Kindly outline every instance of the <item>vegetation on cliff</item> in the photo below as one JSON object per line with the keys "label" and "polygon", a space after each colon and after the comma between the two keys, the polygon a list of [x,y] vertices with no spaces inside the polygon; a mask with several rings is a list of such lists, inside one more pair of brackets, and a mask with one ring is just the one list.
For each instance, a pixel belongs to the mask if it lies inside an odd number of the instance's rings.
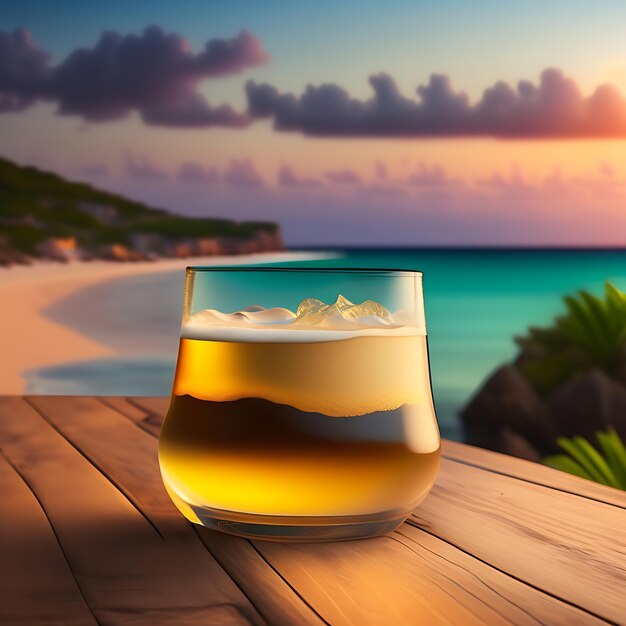
{"label": "vegetation on cliff", "polygon": [[604,299],[581,290],[577,296],[565,296],[564,301],[567,309],[566,314],[556,318],[553,325],[547,328],[530,327],[527,336],[515,338],[522,351],[521,369],[534,387],[543,394],[551,391],[570,378],[592,367],[598,367],[611,376],[619,378],[626,338],[626,295],[610,283],[606,283]]}
{"label": "vegetation on cliff", "polygon": [[[58,258],[112,256],[127,251],[127,256],[185,256],[189,254],[232,253],[273,249],[282,247],[279,229],[275,223],[263,222],[236,222],[224,219],[206,218],[191,218],[173,214],[82,183],[70,182],[57,175],[31,167],[20,166],[6,159],[0,158],[0,261],[12,262],[35,256],[50,256]],[[258,245],[241,246],[245,242],[257,242]],[[204,248],[195,244],[204,239]]]}
{"label": "vegetation on cliff", "polygon": [[[498,368],[485,382],[461,413],[467,442],[537,461],[547,455],[553,455],[566,445],[568,453],[584,451],[593,457],[593,447],[586,440],[594,439],[598,431],[616,432],[614,436],[626,440],[626,294],[607,282],[603,298],[584,291],[564,298],[565,312],[548,327],[541,328],[531,327],[525,336],[515,339],[521,351],[515,360]],[[551,456],[550,461],[572,468],[572,460]],[[602,435],[599,440],[603,448],[605,439]],[[565,437],[574,438],[571,445]]]}

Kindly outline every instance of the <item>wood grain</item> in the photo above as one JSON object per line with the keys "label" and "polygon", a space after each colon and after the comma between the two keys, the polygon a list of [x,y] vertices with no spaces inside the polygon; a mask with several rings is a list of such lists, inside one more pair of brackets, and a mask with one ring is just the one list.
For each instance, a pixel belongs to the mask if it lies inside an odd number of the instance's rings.
{"label": "wood grain", "polygon": [[[182,615],[191,610],[196,624],[204,611],[204,622],[219,624],[215,615],[226,615],[230,624],[262,623],[261,618],[238,588],[206,551],[199,548],[191,554],[184,532],[177,542],[171,533],[167,541],[120,490],[106,476],[65,440],[23,399],[1,399],[0,404],[0,445],[11,462],[29,482],[46,512],[86,599],[99,623],[132,624],[144,613],[147,621],[159,614],[158,623],[178,625],[177,608]],[[71,410],[71,405],[58,404],[64,412]],[[132,467],[132,456],[125,461]]]}
{"label": "wood grain", "polygon": [[[578,609],[571,594],[565,593],[564,601],[553,597],[549,594],[536,590],[511,576],[508,568],[504,567],[501,571],[482,561],[471,556],[471,551],[467,554],[447,543],[448,539],[442,531],[440,540],[427,533],[437,533],[437,529],[429,518],[420,518],[426,532],[404,525],[400,531],[405,537],[396,539],[401,541],[416,540],[416,533],[420,534],[422,542],[435,541],[439,551],[444,553],[452,551],[458,558],[469,559],[471,570],[482,579],[489,576],[497,579],[493,584],[501,589],[502,594],[515,596],[526,621],[519,617],[515,623],[531,623],[535,620],[541,623],[550,623],[554,621],[553,614],[561,615],[557,623],[591,623],[597,621],[583,609]],[[325,618],[332,623],[343,623],[341,616],[328,609],[334,605],[323,601],[319,594],[313,593],[308,581],[309,574],[302,570],[321,572],[329,579],[328,585],[324,585],[327,594],[337,593],[337,581],[329,582],[337,574],[334,568],[323,568],[324,559],[315,560],[319,554],[317,546],[305,546],[298,548],[305,552],[299,554],[300,566],[295,566],[290,558],[295,548],[254,541],[256,547]],[[389,582],[388,571],[378,577],[375,568],[369,566],[367,580],[363,582],[366,590],[362,589],[354,595],[354,611],[364,611],[351,616],[355,619],[365,619],[365,615],[371,608],[367,603],[368,598],[378,598],[369,591],[368,584],[376,590],[381,590],[383,596],[391,593],[386,588]],[[432,501],[432,505],[436,510],[441,496],[437,493],[451,487],[448,475],[457,471],[464,473],[468,471],[481,472],[472,468],[467,469],[449,461],[444,461],[444,469],[438,481],[439,486],[426,501]],[[151,416],[151,422],[155,427],[158,422],[158,414],[167,408],[167,399],[157,399],[135,398],[131,401]],[[575,577],[574,588],[584,586],[586,578],[585,571],[577,567],[580,561],[573,557],[563,568],[563,574]],[[484,535],[486,542],[490,536],[490,525],[494,523],[486,517],[480,521],[484,526]],[[355,544],[332,544],[334,551],[343,550],[350,552]],[[527,486],[532,490],[536,490],[543,494],[544,499],[550,498],[551,490],[531,485]],[[450,518],[459,524],[459,513],[463,513],[462,505]],[[358,579],[358,573],[352,572],[343,576],[354,580]],[[342,596],[339,605],[344,610],[349,600]],[[486,601],[487,606],[493,604],[497,598],[497,593]],[[577,498],[571,497],[568,501],[574,508],[578,504]],[[303,567],[304,554],[310,559],[315,559]],[[420,576],[415,583],[416,588],[423,587]],[[417,601],[407,603],[410,611],[416,605]],[[486,471],[487,478],[500,479],[496,473],[490,477]],[[396,563],[400,566],[406,561],[399,558]],[[575,539],[570,549],[575,553]],[[476,449],[476,457],[480,458],[481,451]],[[417,510],[418,515],[422,514],[423,506]],[[489,620],[495,623],[496,618],[492,615]],[[617,559],[612,558],[611,563],[615,566]],[[611,573],[619,576],[619,571],[615,570]],[[606,538],[602,535],[601,540],[606,544]],[[389,619],[399,619],[396,614]],[[481,589],[483,597],[487,590]],[[402,579],[411,577],[407,573]],[[532,576],[529,582],[533,584]],[[435,619],[431,614],[429,619]],[[369,607],[366,611],[363,607]],[[592,507],[596,504],[591,502]]]}
{"label": "wood grain", "polygon": [[267,558],[331,624],[449,624],[453,625],[548,624],[599,624],[604,623],[582,611],[528,586],[453,548],[417,529],[402,525],[399,530],[386,537],[344,543],[287,545],[265,542],[254,543]]}
{"label": "wood grain", "polygon": [[[444,442],[444,457],[455,453],[464,463],[444,458],[435,489],[413,516],[413,522],[429,532],[507,573],[594,614],[619,622],[626,617],[625,594],[615,594],[615,580],[626,586],[626,534],[619,529],[626,529],[626,511],[618,506],[607,506],[601,502],[617,505],[623,500],[622,492],[590,483],[535,464],[451,442]],[[136,399],[140,406],[151,412],[153,422],[167,404],[161,399]],[[509,476],[502,471],[493,472],[500,460],[505,471],[519,470],[523,476]],[[573,491],[577,486],[582,490],[584,497]],[[538,567],[538,563],[550,563],[549,567]],[[531,483],[524,476],[536,478]]]}
{"label": "wood grain", "polygon": [[[124,415],[103,403],[90,398],[70,398],[36,397],[31,400],[64,435],[118,484],[133,502],[157,527],[168,542],[172,535],[177,538],[177,550],[181,549],[181,541],[183,534],[195,549],[190,558],[198,559],[198,551],[213,555],[228,572],[270,624],[323,624],[319,618],[270,567],[246,540],[230,537],[199,528],[199,536],[174,507],[165,491],[161,480],[156,457],[156,438],[140,430]],[[133,421],[141,421],[142,415],[135,413]]]}
{"label": "wood grain", "polygon": [[503,454],[452,441],[444,440],[442,444],[442,456],[449,460],[455,461],[539,485],[621,507],[626,509],[626,492],[618,490],[553,469],[543,465]]}
{"label": "wood grain", "polygon": [[386,537],[360,541],[322,544],[285,544],[244,540],[192,526],[179,514],[166,495],[159,475],[156,449],[159,427],[168,403],[166,398],[0,398],[0,484],[4,502],[12,502],[10,515],[0,515],[0,623],[190,624],[364,625],[368,624],[455,625],[592,625],[625,623],[624,595],[626,548],[621,531],[626,525],[622,496],[536,465],[446,441],[441,470],[435,489],[405,525]]}
{"label": "wood grain", "polygon": [[71,625],[97,624],[83,597],[43,510],[31,490],[13,466],[0,454],[0,491],[3,502],[3,511],[0,517],[0,624],[15,624],[20,623],[36,625],[63,624]]}
{"label": "wood grain", "polygon": [[421,528],[488,563],[494,567],[590,612],[618,623],[626,616],[625,596],[615,592],[616,584],[623,587],[626,582],[626,521],[626,512],[622,509],[469,466],[444,460],[434,490],[409,519]]}

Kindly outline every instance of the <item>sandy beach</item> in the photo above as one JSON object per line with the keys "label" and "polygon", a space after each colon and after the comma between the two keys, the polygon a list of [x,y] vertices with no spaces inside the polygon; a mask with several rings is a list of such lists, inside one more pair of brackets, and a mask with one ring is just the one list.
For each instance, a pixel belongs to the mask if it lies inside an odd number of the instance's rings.
{"label": "sandy beach", "polygon": [[150,262],[120,263],[104,261],[76,262],[65,264],[43,261],[39,261],[27,266],[15,266],[0,269],[0,394],[19,394],[24,392],[26,383],[23,373],[32,369],[90,359],[95,359],[113,355],[111,349],[66,327],[43,316],[42,311],[59,300],[83,288],[114,279],[183,269],[188,265],[234,265],[252,263],[266,263],[312,259],[318,256],[314,253],[287,252],[221,257],[208,257],[177,259],[166,259]]}

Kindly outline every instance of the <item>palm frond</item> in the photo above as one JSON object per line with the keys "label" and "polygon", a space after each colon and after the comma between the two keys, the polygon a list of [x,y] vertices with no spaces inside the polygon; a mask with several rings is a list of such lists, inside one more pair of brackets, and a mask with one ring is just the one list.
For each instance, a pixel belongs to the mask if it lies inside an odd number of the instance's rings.
{"label": "palm frond", "polygon": [[566,313],[556,318],[552,326],[545,328],[530,327],[525,336],[516,338],[516,343],[524,350],[523,370],[535,388],[542,393],[547,393],[578,372],[597,366],[610,375],[614,375],[626,350],[626,294],[607,281],[603,298],[584,291],[564,298]]}
{"label": "palm frond", "polygon": [[544,459],[545,464],[556,469],[605,485],[626,491],[626,447],[615,430],[611,428],[606,432],[597,432],[596,436],[600,446],[600,450],[596,449],[591,443],[582,437],[567,438],[563,437],[557,439],[557,443],[567,454],[549,456]]}

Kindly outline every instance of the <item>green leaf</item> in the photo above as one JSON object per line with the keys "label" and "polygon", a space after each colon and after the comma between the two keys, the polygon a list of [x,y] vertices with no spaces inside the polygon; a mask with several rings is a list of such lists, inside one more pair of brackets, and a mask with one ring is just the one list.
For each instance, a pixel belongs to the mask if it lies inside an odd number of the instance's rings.
{"label": "green leaf", "polygon": [[599,297],[585,291],[564,298],[566,313],[556,318],[552,326],[544,328],[530,327],[525,336],[515,338],[516,343],[523,351],[522,370],[533,387],[541,394],[548,393],[577,374],[597,366],[610,375],[615,376],[622,360],[626,355],[626,294],[607,281],[604,296]]}
{"label": "green leaf", "polygon": [[615,476],[621,489],[626,490],[626,450],[618,435],[612,428],[607,433],[599,432],[596,435],[605,457]]}
{"label": "green leaf", "polygon": [[574,460],[570,457],[566,455],[555,455],[544,458],[543,463],[555,469],[571,474],[575,475],[588,480],[593,480],[591,476]]}
{"label": "green leaf", "polygon": [[605,290],[606,298],[608,306],[618,311],[621,311],[626,314],[626,294],[622,292],[611,283],[607,281],[605,284]]}
{"label": "green leaf", "polygon": [[578,441],[562,437],[557,439],[557,444],[566,452],[588,473],[593,481],[603,484],[608,485],[608,483],[602,474],[589,459],[583,450],[579,449]]}
{"label": "green leaf", "polygon": [[590,462],[594,465],[595,469],[602,475],[607,485],[611,486],[615,488],[619,488],[618,481],[606,461],[592,445],[587,440],[579,436],[573,438],[573,440],[582,454],[585,454]]}
{"label": "green leaf", "polygon": [[568,454],[551,456],[544,459],[544,463],[557,469],[615,488],[626,490],[626,448],[620,437],[612,427],[605,432],[596,433],[600,446],[600,452],[582,437],[578,436],[571,439],[563,437],[557,439],[557,444]]}

